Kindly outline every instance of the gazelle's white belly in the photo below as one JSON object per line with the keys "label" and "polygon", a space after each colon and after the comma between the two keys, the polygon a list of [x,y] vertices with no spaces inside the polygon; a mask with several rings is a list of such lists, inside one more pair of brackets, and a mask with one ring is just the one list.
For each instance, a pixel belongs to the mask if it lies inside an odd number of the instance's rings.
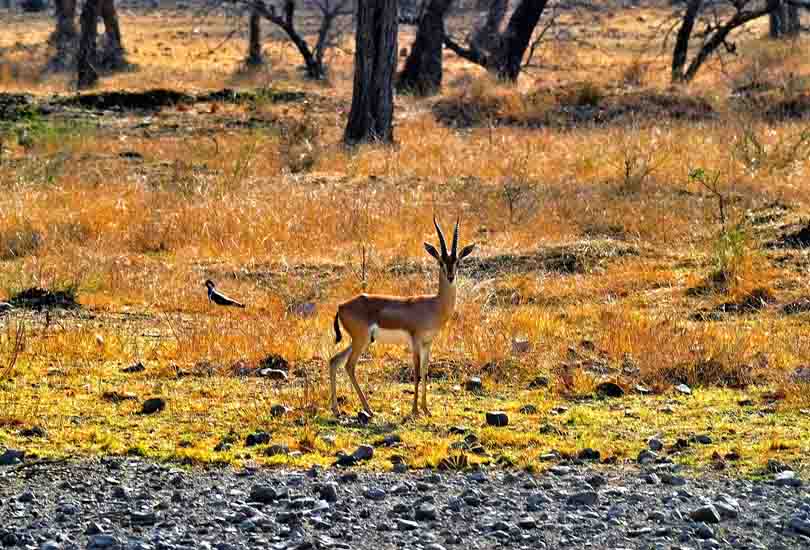
{"label": "gazelle's white belly", "polygon": [[372,339],[376,343],[395,345],[400,345],[412,347],[412,339],[410,334],[406,330],[386,329],[379,328],[377,325],[372,325],[371,328]]}

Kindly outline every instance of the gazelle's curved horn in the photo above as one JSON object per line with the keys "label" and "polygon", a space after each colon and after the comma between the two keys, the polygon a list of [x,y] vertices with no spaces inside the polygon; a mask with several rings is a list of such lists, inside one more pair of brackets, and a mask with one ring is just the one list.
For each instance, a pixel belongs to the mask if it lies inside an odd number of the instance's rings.
{"label": "gazelle's curved horn", "polygon": [[457,258],[458,235],[459,231],[459,217],[458,217],[455,225],[452,243],[452,257]]}
{"label": "gazelle's curved horn", "polygon": [[448,257],[448,254],[444,236],[438,224],[434,215],[433,219],[434,225],[436,229],[440,244],[442,256],[445,258]]}

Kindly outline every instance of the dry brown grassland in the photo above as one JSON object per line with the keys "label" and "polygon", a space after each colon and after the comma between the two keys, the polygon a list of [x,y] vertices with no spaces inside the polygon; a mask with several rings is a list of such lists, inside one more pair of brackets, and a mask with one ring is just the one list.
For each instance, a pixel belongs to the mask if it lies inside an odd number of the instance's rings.
{"label": "dry brown grassland", "polygon": [[[238,73],[245,41],[234,40],[209,54],[232,28],[223,18],[193,19],[186,13],[122,13],[122,25],[133,71],[103,77],[99,91],[171,88],[193,93],[226,88],[305,92],[289,102],[267,95],[239,102],[215,101],[169,105],[154,112],[65,108],[4,125],[0,178],[0,288],[6,299],[31,286],[76,293],[80,308],[39,311],[18,308],[0,320],[0,444],[47,457],[123,452],[194,463],[331,464],[336,453],[395,430],[403,442],[377,451],[369,467],[390,468],[393,454],[415,467],[455,467],[467,460],[542,469],[538,457],[552,450],[572,455],[589,446],[610,461],[631,461],[652,435],[668,442],[708,432],[714,443],[669,451],[678,463],[757,474],[771,458],[805,469],[810,448],[810,389],[796,370],[810,364],[808,249],[779,244],[809,216],[806,121],[768,112],[779,101],[795,116],[808,104],[806,40],[782,45],[767,41],[762,26],[738,37],[740,56],[710,64],[688,90],[667,88],[667,63],[653,29],[668,14],[647,8],[562,16],[578,41],[562,38],[542,48],[542,66],[523,76],[518,89],[499,85],[448,52],[444,95],[430,100],[397,97],[396,148],[365,146],[350,152],[339,145],[351,93],[351,39],[331,54],[329,84],[306,82],[296,70],[298,55],[275,34],[266,44],[271,67],[252,74]],[[336,303],[364,289],[395,294],[434,290],[437,274],[421,243],[435,240],[431,222],[434,212],[447,228],[460,214],[462,241],[479,243],[475,256],[460,273],[457,314],[434,346],[429,394],[433,417],[402,422],[410,406],[409,353],[395,348],[374,347],[357,369],[378,415],[369,426],[330,418],[325,363],[336,350],[331,325]],[[29,92],[41,100],[71,93],[68,77],[42,74],[50,19],[15,14],[0,21],[0,92]],[[288,383],[241,375],[275,353],[291,363]],[[210,307],[202,283],[208,277],[250,306],[242,312]],[[294,453],[268,457],[264,447],[244,448],[244,437],[262,429]],[[726,231],[720,227],[717,198],[694,176],[699,168],[725,198]],[[449,427],[468,426],[484,449],[465,450]],[[137,415],[143,398],[165,397],[167,409],[155,415]],[[618,382],[628,393],[612,400],[594,395],[602,381]],[[508,411],[509,428],[484,427],[485,410]],[[341,375],[345,412],[358,411],[358,402]],[[485,391],[470,395],[462,386],[469,376],[482,376]],[[147,370],[129,375],[120,370],[140,360]],[[276,403],[291,407],[283,418],[269,414]],[[317,304],[314,317],[297,314],[305,303]],[[732,89],[748,86],[758,94],[732,97]],[[33,425],[45,429],[46,437],[23,436]],[[694,388],[690,397],[673,391],[680,382]],[[538,376],[548,377],[548,387],[527,387]],[[401,40],[407,47],[413,31],[404,28]],[[513,345],[527,339],[529,352]]]}

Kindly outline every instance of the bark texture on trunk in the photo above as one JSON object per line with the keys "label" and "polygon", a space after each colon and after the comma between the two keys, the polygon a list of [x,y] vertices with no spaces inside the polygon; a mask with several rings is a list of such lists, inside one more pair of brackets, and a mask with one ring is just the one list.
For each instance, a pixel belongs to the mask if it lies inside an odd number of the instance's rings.
{"label": "bark texture on trunk", "polygon": [[357,7],[355,68],[352,104],[344,137],[345,143],[351,145],[368,141],[393,142],[393,84],[397,58],[398,0],[360,0]]}
{"label": "bark texture on trunk", "polygon": [[768,4],[771,10],[769,14],[769,33],[770,37],[776,39],[797,37],[800,31],[800,20],[798,7],[794,5],[790,5],[783,0],[769,0]]}
{"label": "bark texture on trunk", "polygon": [[247,57],[245,61],[246,65],[253,67],[264,65],[264,59],[262,51],[261,22],[261,16],[258,10],[254,8],[251,11],[249,22],[249,45]]}
{"label": "bark texture on trunk", "polygon": [[497,70],[498,77],[505,80],[516,81],[521,71],[523,58],[529,46],[534,30],[538,24],[548,0],[523,0],[518,6],[510,19],[508,26],[502,37]]}
{"label": "bark texture on trunk", "polygon": [[50,67],[55,70],[63,70],[73,65],[78,35],[75,21],[76,15],[76,0],[55,0],[55,8],[56,28],[52,37],[52,42],[55,47],[56,51],[54,58],[50,62]]}
{"label": "bark texture on trunk", "polygon": [[491,52],[499,49],[499,43],[501,36],[501,27],[506,17],[509,5],[509,0],[489,0],[489,4],[487,13],[487,17],[484,24],[474,32],[470,40],[471,47],[486,52]]}
{"label": "bark texture on trunk", "polygon": [[97,37],[97,22],[100,9],[100,4],[102,0],[86,0],[80,18],[81,28],[81,32],[77,62],[77,85],[78,89],[86,89],[95,85],[98,80],[98,73],[96,69],[97,57],[97,49],[96,45]]}
{"label": "bark texture on trunk", "polygon": [[673,82],[680,82],[685,79],[684,70],[686,63],[690,38],[693,31],[696,19],[702,8],[703,0],[689,0],[683,19],[681,26],[677,34],[673,52],[671,78]]}
{"label": "bark texture on trunk", "polygon": [[420,96],[426,96],[438,93],[441,87],[443,75],[443,46],[445,30],[444,25],[444,18],[454,0],[431,0],[426,9],[419,24],[415,40],[402,72],[398,78],[397,87],[398,91],[408,91]]}
{"label": "bark texture on trunk", "polygon": [[115,0],[99,0],[99,10],[105,26],[105,45],[101,63],[106,69],[117,69],[126,65],[124,48],[123,47],[119,22],[115,6]]}

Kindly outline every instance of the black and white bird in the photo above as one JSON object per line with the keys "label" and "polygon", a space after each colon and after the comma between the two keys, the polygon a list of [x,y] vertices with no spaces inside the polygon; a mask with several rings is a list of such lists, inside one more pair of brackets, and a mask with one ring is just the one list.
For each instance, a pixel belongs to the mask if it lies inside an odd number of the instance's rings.
{"label": "black and white bird", "polygon": [[246,307],[244,304],[230,298],[215,289],[215,283],[209,279],[204,283],[208,290],[208,299],[215,304],[223,306],[232,306],[242,308]]}

